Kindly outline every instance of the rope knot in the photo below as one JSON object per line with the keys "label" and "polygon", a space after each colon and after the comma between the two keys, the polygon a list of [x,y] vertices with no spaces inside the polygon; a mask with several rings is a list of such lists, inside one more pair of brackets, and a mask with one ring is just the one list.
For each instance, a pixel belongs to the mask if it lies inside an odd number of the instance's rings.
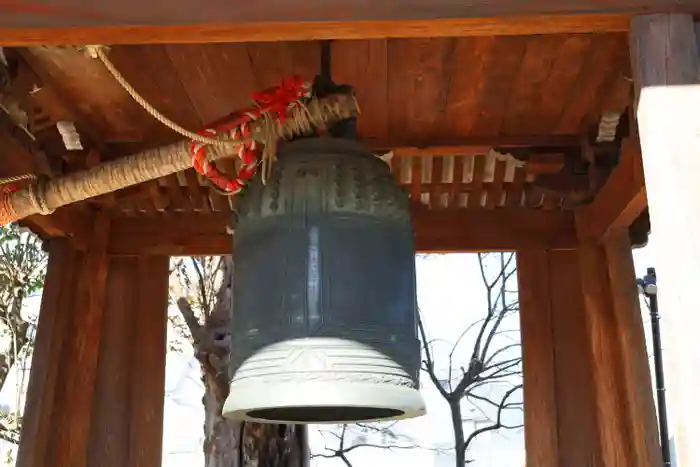
{"label": "rope knot", "polygon": [[261,112],[268,112],[274,115],[280,123],[284,123],[287,112],[290,106],[304,98],[310,97],[311,93],[311,88],[310,84],[304,81],[300,76],[295,75],[285,78],[280,85],[261,91],[254,93],[252,97],[256,105]]}
{"label": "rope knot", "polygon": [[[280,129],[286,118],[289,111],[311,95],[311,86],[300,77],[295,75],[284,79],[281,84],[253,94],[253,106],[240,112],[238,119],[214,128],[203,128],[198,134],[213,137],[220,133],[228,132],[233,140],[239,141],[237,155],[242,164],[238,171],[235,179],[230,179],[218,170],[214,162],[208,160],[206,149],[208,144],[199,141],[192,141],[190,145],[190,153],[192,157],[194,169],[227,195],[233,195],[239,193],[257,172],[260,162],[264,163],[263,180],[265,182],[270,161],[274,160],[276,149],[276,142],[281,135]],[[252,123],[260,119],[264,124],[260,133],[253,135]]]}

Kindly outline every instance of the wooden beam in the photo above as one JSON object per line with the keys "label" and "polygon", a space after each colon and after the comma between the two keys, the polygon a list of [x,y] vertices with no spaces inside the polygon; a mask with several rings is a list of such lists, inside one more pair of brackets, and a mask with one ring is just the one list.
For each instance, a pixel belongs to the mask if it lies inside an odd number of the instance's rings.
{"label": "wooden beam", "polygon": [[233,2],[225,0],[213,0],[203,3],[192,0],[177,0],[169,3],[168,8],[132,0],[115,3],[109,0],[97,0],[87,5],[79,0],[44,1],[27,4],[14,2],[0,6],[0,37],[3,45],[49,44],[221,42],[326,39],[348,39],[382,37],[422,37],[507,34],[580,33],[623,31],[627,29],[627,15],[655,11],[697,11],[697,2],[692,0],[569,0],[564,2],[503,0],[454,2],[450,0],[399,0],[388,3],[361,1],[354,2],[306,0],[291,2],[264,0],[257,2]]}
{"label": "wooden beam", "polygon": [[[490,150],[496,147],[504,152],[511,148],[528,148],[535,147],[541,150],[551,148],[551,152],[530,156],[524,168],[528,175],[555,174],[561,171],[565,162],[564,152],[580,146],[580,135],[521,135],[517,136],[467,137],[447,141],[443,140],[429,144],[418,144],[408,145],[397,140],[368,138],[361,142],[378,154],[392,153],[392,157],[435,157],[458,156],[474,157],[488,154]],[[158,210],[165,210],[173,200],[164,196],[164,189],[153,182],[128,187],[111,194],[92,199],[95,204],[100,204],[105,197],[109,196],[116,201],[107,207],[121,208],[134,202],[151,199]],[[193,185],[189,183],[181,190],[187,190],[190,196],[196,197],[217,196],[208,186]],[[459,188],[459,183],[444,182],[443,189]],[[180,187],[171,187],[170,194],[180,189]],[[562,180],[562,184],[568,185],[567,180]],[[423,188],[428,188],[430,184],[423,184]]]}
{"label": "wooden beam", "polygon": [[429,155],[482,155],[494,148],[525,148],[529,147],[552,148],[552,152],[565,149],[578,148],[581,144],[580,135],[521,135],[517,136],[473,136],[447,139],[441,138],[432,138],[428,141],[408,141],[404,138],[400,139],[392,138],[361,138],[363,144],[378,153],[393,151],[400,156]]}
{"label": "wooden beam", "polygon": [[697,389],[700,385],[700,361],[696,358],[697,332],[700,320],[696,310],[700,309],[700,296],[697,291],[700,268],[700,189],[696,176],[700,171],[700,86],[700,56],[694,18],[689,15],[649,15],[634,18],[630,29],[630,42],[636,93],[639,97],[637,116],[651,222],[653,227],[652,242],[660,287],[659,300],[660,309],[668,312],[664,316],[664,357],[671,363],[667,366],[668,398],[673,416],[672,422],[677,465],[700,465],[700,446],[695,435],[700,427],[700,422],[694,414],[700,411]]}
{"label": "wooden beam", "polygon": [[517,0],[494,0],[487,2],[476,0],[466,0],[457,4],[449,0],[396,0],[390,4],[362,1],[343,2],[339,0],[324,1],[312,0],[299,0],[291,4],[272,0],[261,0],[255,4],[222,0],[211,0],[204,5],[193,0],[172,0],[166,10],[154,4],[146,4],[133,0],[124,0],[116,4],[106,0],[96,0],[87,5],[81,0],[63,0],[55,1],[39,0],[29,4],[4,3],[0,8],[0,26],[29,28],[144,25],[171,25],[242,24],[272,22],[335,22],[454,19],[551,14],[568,14],[637,13],[664,10],[693,10],[698,4],[691,0],[569,0],[562,2],[535,0],[524,3]]}
{"label": "wooden beam", "polygon": [[[453,146],[447,145],[434,145],[423,147],[403,146],[399,146],[392,149],[388,149],[382,148],[382,150],[376,152],[391,151],[395,157],[422,157],[426,156],[439,157],[455,155],[464,156],[474,156],[485,155],[499,145],[493,144],[488,146],[462,145]],[[563,162],[563,155],[556,153],[556,149],[552,149],[552,155],[560,156]],[[500,149],[505,152],[506,150],[502,148]]]}
{"label": "wooden beam", "polygon": [[[290,18],[277,21],[224,23],[219,22],[222,17],[237,18],[236,14],[225,14],[205,23],[194,25],[188,24],[193,16],[189,16],[178,25],[149,25],[121,24],[117,21],[108,22],[103,26],[77,25],[73,27],[54,22],[48,21],[49,27],[22,26],[18,21],[10,22],[6,20],[0,24],[0,45],[5,46],[107,44],[155,44],[255,42],[345,39],[454,37],[475,36],[586,33],[625,32],[628,27],[628,15],[616,13],[571,15],[561,14],[518,16],[495,17],[491,15],[475,18],[440,19],[439,8],[434,13],[424,12],[429,19],[384,20],[321,20],[307,21]],[[394,11],[413,11],[409,8],[395,6]],[[169,9],[158,9],[157,15],[161,15]],[[244,5],[239,2],[229,2],[228,5]],[[144,9],[136,7],[130,11],[135,12]],[[201,9],[198,3],[190,8]],[[0,8],[0,19],[4,15]]]}
{"label": "wooden beam", "polygon": [[48,216],[36,215],[30,216],[18,222],[18,224],[27,228],[39,236],[43,239],[58,237],[64,237],[72,241],[79,250],[84,250],[87,246],[90,224],[87,216],[75,206],[66,206],[56,210],[54,213]]}
{"label": "wooden beam", "polygon": [[[383,138],[370,137],[365,139],[360,135],[360,142],[368,148],[378,154],[392,152],[399,157],[460,155],[465,156],[483,155],[496,147],[502,151],[518,148],[531,148],[535,147],[540,150],[546,149],[548,153],[555,154],[580,148],[581,144],[581,135],[569,134],[559,134],[561,135],[472,136],[453,138],[442,138],[438,137],[427,140],[409,140],[395,137]],[[220,122],[230,121],[230,119],[224,118]]]}
{"label": "wooden beam", "polygon": [[[420,252],[503,251],[527,247],[562,249],[570,248],[576,242],[573,213],[516,208],[512,209],[506,208],[490,210],[454,210],[432,211],[421,206],[414,209],[413,219],[416,249]],[[220,255],[232,253],[232,237],[226,233],[226,224],[230,218],[229,213],[213,213],[204,215],[188,214],[163,217],[145,217],[115,218],[109,251],[116,255],[150,254],[167,255]]]}
{"label": "wooden beam", "polygon": [[637,140],[631,138],[624,141],[619,164],[613,171],[593,201],[589,204],[577,210],[576,219],[579,235],[582,239],[595,241],[603,240],[613,233],[622,230],[627,230],[634,221],[647,206],[647,200],[640,148]]}

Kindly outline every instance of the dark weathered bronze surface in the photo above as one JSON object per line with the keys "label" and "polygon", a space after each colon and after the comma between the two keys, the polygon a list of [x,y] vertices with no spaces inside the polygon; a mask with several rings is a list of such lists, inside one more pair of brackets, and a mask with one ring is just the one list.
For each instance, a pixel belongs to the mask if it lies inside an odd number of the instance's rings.
{"label": "dark weathered bronze surface", "polygon": [[[388,358],[396,364],[395,370],[387,369],[385,373],[373,367],[364,372],[358,370],[357,362],[367,358],[365,354],[353,356],[353,351],[339,356],[329,351],[332,370],[309,373],[309,377],[321,379],[394,384],[405,387],[417,387],[420,364],[420,349],[417,334],[417,312],[413,237],[407,193],[397,185],[387,164],[350,140],[318,138],[295,141],[282,148],[266,185],[258,177],[240,198],[234,240],[236,257],[233,299],[232,360],[234,379],[237,371],[244,362],[265,347],[281,342],[309,338],[329,338],[355,342]],[[314,422],[367,419],[392,415],[387,407],[309,407],[255,409],[255,418]],[[289,381],[292,375],[266,375],[270,385]]]}

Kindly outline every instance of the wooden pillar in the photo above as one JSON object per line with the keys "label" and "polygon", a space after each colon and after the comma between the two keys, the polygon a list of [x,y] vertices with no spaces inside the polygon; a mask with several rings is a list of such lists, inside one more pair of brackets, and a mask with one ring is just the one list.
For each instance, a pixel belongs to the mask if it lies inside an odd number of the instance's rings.
{"label": "wooden pillar", "polygon": [[521,323],[525,380],[525,423],[527,464],[548,467],[560,466],[655,467],[661,464],[643,330],[636,293],[629,240],[621,235],[610,235],[605,245],[583,244],[575,251],[523,251],[518,253]]}
{"label": "wooden pillar", "polygon": [[696,439],[700,429],[700,399],[696,396],[700,383],[700,361],[697,357],[699,347],[697,333],[700,328],[700,295],[697,288],[700,283],[700,185],[697,178],[700,173],[700,59],[698,52],[696,28],[692,15],[676,14],[638,16],[631,21],[630,41],[635,87],[638,95],[637,118],[652,229],[651,244],[655,250],[655,259],[659,284],[659,303],[663,318],[662,322],[671,420],[671,429],[679,465],[700,465],[700,444]]}
{"label": "wooden pillar", "polygon": [[653,400],[649,367],[645,343],[641,312],[639,308],[630,243],[626,232],[620,231],[609,235],[604,244],[585,243],[580,246],[579,253],[581,281],[587,320],[587,331],[593,365],[593,377],[596,382],[596,408],[598,416],[598,427],[604,465],[619,467],[635,466],[646,467],[661,465],[659,438]]}
{"label": "wooden pillar", "polygon": [[577,251],[518,251],[518,268],[524,377],[524,400],[527,465],[542,467],[567,467],[602,466],[600,445],[597,433],[597,418],[592,367],[585,330],[585,314],[581,291]]}
{"label": "wooden pillar", "polygon": [[17,467],[89,467],[93,466],[158,467],[161,460],[165,373],[166,329],[168,290],[168,258],[156,256],[144,257],[110,257],[107,253],[109,234],[109,218],[98,216],[87,252],[76,251],[67,240],[57,239],[48,241],[49,262],[41,309],[24,416],[24,423],[17,463]]}

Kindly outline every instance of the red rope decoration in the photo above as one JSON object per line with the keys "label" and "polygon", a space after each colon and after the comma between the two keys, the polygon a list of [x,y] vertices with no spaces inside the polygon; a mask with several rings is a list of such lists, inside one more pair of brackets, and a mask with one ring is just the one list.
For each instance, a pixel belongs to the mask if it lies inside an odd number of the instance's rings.
{"label": "red rope decoration", "polygon": [[[274,116],[280,123],[284,123],[288,109],[302,99],[310,96],[309,86],[304,80],[297,76],[286,78],[280,85],[252,94],[255,105],[240,112],[240,117],[231,122],[211,128],[205,128],[199,131],[200,135],[212,136],[224,132],[230,132],[233,139],[247,138],[251,136],[250,130],[252,122],[262,117],[265,112]],[[213,161],[208,161],[206,152],[207,144],[194,141],[190,144],[190,152],[192,156],[194,169],[209,180],[216,186],[227,193],[236,194],[240,192],[257,171],[260,148],[257,142],[249,141],[240,144],[237,156],[242,161],[242,166],[234,179],[227,178],[216,166]]]}

